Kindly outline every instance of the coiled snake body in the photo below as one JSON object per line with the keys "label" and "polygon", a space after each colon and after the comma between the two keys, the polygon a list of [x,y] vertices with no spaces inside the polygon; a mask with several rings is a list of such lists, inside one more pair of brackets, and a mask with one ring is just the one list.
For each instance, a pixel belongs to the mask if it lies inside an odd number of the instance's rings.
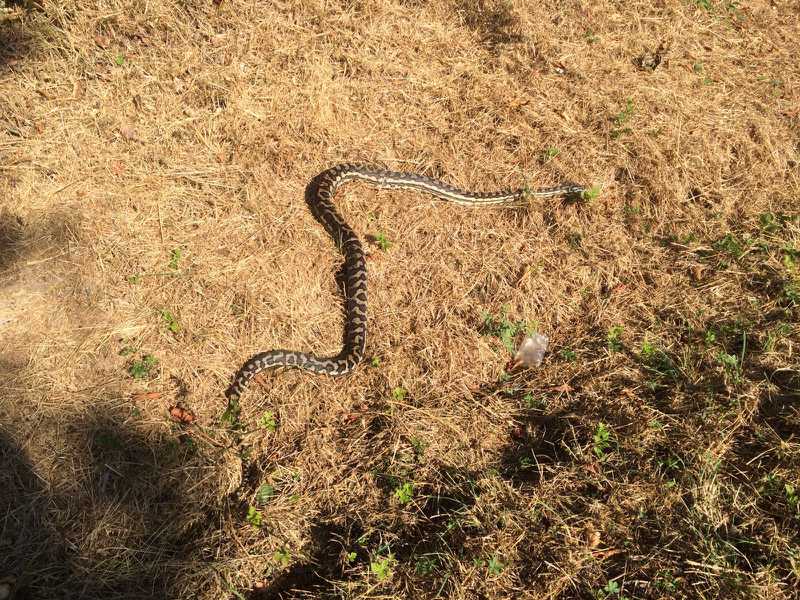
{"label": "coiled snake body", "polygon": [[440,199],[464,205],[477,206],[516,204],[535,198],[580,194],[586,190],[582,186],[570,185],[532,190],[525,188],[488,193],[465,191],[429,177],[411,173],[395,172],[369,166],[341,164],[324,171],[312,180],[306,190],[306,200],[312,213],[333,239],[344,257],[343,275],[345,304],[345,327],[343,348],[337,356],[319,357],[309,353],[285,350],[272,350],[256,354],[241,367],[225,394],[229,400],[239,399],[249,381],[259,372],[276,367],[295,367],[318,374],[342,375],[352,370],[362,359],[365,351],[367,327],[367,279],[365,255],[357,235],[338,213],[332,203],[333,198],[341,185],[352,180],[360,180],[385,188],[401,188],[427,192]]}

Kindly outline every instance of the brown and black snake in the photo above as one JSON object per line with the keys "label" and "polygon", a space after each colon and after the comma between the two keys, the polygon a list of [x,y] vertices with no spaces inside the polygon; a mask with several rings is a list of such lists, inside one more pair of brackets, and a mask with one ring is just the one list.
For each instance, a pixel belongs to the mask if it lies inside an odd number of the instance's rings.
{"label": "brown and black snake", "polygon": [[463,205],[478,206],[517,204],[533,199],[564,195],[577,195],[587,191],[584,187],[573,185],[535,189],[522,188],[489,193],[465,191],[433,178],[412,173],[396,172],[370,166],[350,164],[340,164],[324,171],[314,178],[306,189],[306,200],[312,213],[333,239],[344,257],[342,274],[345,304],[345,320],[344,343],[341,351],[336,356],[320,357],[309,353],[278,349],[259,353],[248,360],[239,370],[225,394],[229,400],[238,400],[248,383],[256,374],[267,369],[281,367],[294,367],[318,374],[342,375],[352,370],[362,359],[365,351],[367,330],[367,275],[365,254],[358,236],[334,208],[333,199],[340,186],[348,181],[360,180],[385,188],[400,188],[426,192],[441,199]]}

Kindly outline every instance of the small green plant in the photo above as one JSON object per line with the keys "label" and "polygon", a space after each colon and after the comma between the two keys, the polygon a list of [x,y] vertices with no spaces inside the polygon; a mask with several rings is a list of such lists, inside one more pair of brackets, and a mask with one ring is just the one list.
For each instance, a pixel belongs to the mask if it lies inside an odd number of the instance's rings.
{"label": "small green plant", "polygon": [[662,591],[671,592],[677,590],[678,584],[672,572],[668,570],[660,570],[656,575],[655,584],[656,588]]}
{"label": "small green plant", "polygon": [[570,348],[564,348],[560,350],[560,354],[563,359],[569,362],[575,362],[577,358],[576,352]]}
{"label": "small green plant", "polygon": [[172,250],[170,255],[169,268],[173,270],[178,270],[180,261],[182,257],[182,251],[179,247]]}
{"label": "small green plant", "polygon": [[440,567],[438,556],[434,555],[425,555],[417,559],[415,566],[416,573],[423,575],[429,575],[435,572]]}
{"label": "small green plant", "polygon": [[560,153],[559,149],[555,147],[547,147],[542,153],[542,162],[547,162],[558,156]]}
{"label": "small green plant", "polygon": [[621,337],[624,330],[622,326],[613,326],[608,330],[607,337],[607,347],[612,352],[619,352],[623,350],[623,345]]}
{"label": "small green plant", "polygon": [[353,551],[350,551],[346,556],[346,562],[348,563],[352,563],[356,561],[357,557],[357,552]]}
{"label": "small green plant", "polygon": [[777,215],[774,213],[763,213],[759,215],[759,225],[762,231],[769,233],[774,233],[781,229],[783,225],[783,215]]}
{"label": "small green plant", "polygon": [[277,429],[277,424],[275,416],[272,411],[265,411],[260,420],[259,421],[259,426],[272,432],[275,432]]}
{"label": "small green plant", "polygon": [[784,483],[784,490],[787,504],[792,511],[797,512],[800,516],[800,491],[793,484],[789,483]]}
{"label": "small green plant", "polygon": [[396,561],[391,553],[387,556],[376,557],[370,564],[370,570],[376,577],[379,581],[383,581],[387,579],[391,576],[393,571],[392,568]]}
{"label": "small green plant", "polygon": [[505,566],[496,556],[492,556],[487,563],[487,568],[490,575],[498,575],[504,570]]}
{"label": "small green plant", "polygon": [[375,235],[375,240],[377,244],[382,251],[386,251],[391,247],[391,242],[385,234],[380,232]]}
{"label": "small green plant", "polygon": [[618,596],[620,600],[627,600],[626,596],[621,595],[621,589],[619,585],[616,581],[609,580],[606,585],[595,593],[595,597],[599,600],[603,600],[611,597],[612,596]]}
{"label": "small green plant", "polygon": [[120,54],[118,54],[115,58],[115,63],[117,66],[121,66],[125,63],[125,59],[124,55]]}
{"label": "small green plant", "polygon": [[774,351],[777,343],[790,334],[792,329],[790,324],[785,323],[780,323],[766,332],[766,339],[763,346],[765,352],[770,353]]}
{"label": "small green plant", "polygon": [[597,198],[601,191],[601,187],[598,185],[594,185],[588,189],[584,190],[581,194],[581,199],[585,201],[589,202]]}
{"label": "small green plant", "polygon": [[536,329],[535,325],[520,321],[514,322],[508,319],[506,306],[501,309],[500,317],[496,317],[490,313],[483,313],[483,322],[482,333],[485,335],[491,335],[499,338],[508,352],[513,354],[515,352],[514,341],[517,335],[523,332],[530,334],[534,333]]}
{"label": "small green plant", "polygon": [[716,356],[717,361],[722,365],[725,371],[734,383],[738,383],[741,379],[741,366],[739,358],[736,356],[723,351],[719,351]]}
{"label": "small green plant", "polygon": [[134,360],[130,365],[128,371],[131,376],[135,379],[144,379],[152,377],[152,372],[158,364],[158,360],[153,355],[147,354],[142,356],[140,360]]}
{"label": "small green plant", "polygon": [[255,498],[257,503],[261,505],[267,504],[270,500],[275,494],[275,490],[273,486],[269,484],[262,484],[259,488],[256,494]]}
{"label": "small green plant", "polygon": [[643,364],[650,370],[662,377],[666,377],[674,379],[677,377],[678,373],[672,361],[667,354],[654,343],[646,338],[642,343],[640,354],[640,358]]}
{"label": "small green plant", "polygon": [[695,0],[695,4],[700,8],[707,11],[711,11],[713,7],[712,6],[711,0]]}
{"label": "small green plant", "polygon": [[783,295],[789,305],[793,307],[797,307],[800,306],[800,282],[793,280],[791,280],[783,285]]}
{"label": "small green plant", "polygon": [[135,274],[129,275],[127,279],[128,283],[133,284],[131,285],[136,285],[140,283],[142,278],[140,274]]}
{"label": "small green plant", "polygon": [[545,396],[534,396],[533,392],[528,392],[522,397],[528,409],[541,410],[547,407],[547,400]]}
{"label": "small green plant", "polygon": [[399,402],[403,401],[406,397],[408,392],[405,388],[401,386],[396,386],[392,391],[392,396],[394,400]]}
{"label": "small green plant", "polygon": [[417,437],[411,437],[410,442],[414,452],[417,457],[419,457],[423,455],[427,445],[423,440]]}
{"label": "small green plant", "polygon": [[413,500],[414,484],[410,482],[406,482],[401,485],[397,486],[394,491],[394,496],[402,506],[403,505],[407,504]]}
{"label": "small green plant", "polygon": [[239,417],[241,409],[238,399],[230,398],[227,406],[220,419],[221,424],[226,425],[231,429],[235,429],[239,427]]}
{"label": "small green plant", "polygon": [[615,120],[617,127],[619,127],[626,123],[630,119],[633,114],[634,110],[634,106],[632,98],[627,98],[625,108],[616,115]]}
{"label": "small green plant", "polygon": [[263,519],[262,515],[255,506],[249,506],[247,515],[246,520],[249,524],[256,528],[261,528]]}
{"label": "small green plant", "polygon": [[607,451],[611,448],[613,440],[611,431],[605,423],[600,422],[596,427],[593,437],[593,450],[595,454],[599,459],[603,459],[606,455]]}
{"label": "small green plant", "polygon": [[287,567],[291,562],[291,555],[287,549],[281,548],[274,553],[273,558],[274,561],[279,564],[283,567]]}
{"label": "small green plant", "polygon": [[380,357],[376,356],[373,356],[370,363],[373,368],[379,368],[381,365],[381,361]]}
{"label": "small green plant", "polygon": [[713,243],[713,247],[720,252],[724,252],[736,258],[740,258],[745,252],[745,243],[731,233],[729,233]]}
{"label": "small green plant", "polygon": [[166,310],[162,310],[161,313],[162,320],[166,323],[168,330],[174,333],[178,333],[180,330],[180,325],[175,316],[171,312]]}
{"label": "small green plant", "polygon": [[630,127],[625,126],[631,118],[634,112],[634,104],[632,98],[627,98],[625,106],[614,118],[614,127],[611,132],[611,136],[614,140],[623,134],[630,133],[631,131]]}

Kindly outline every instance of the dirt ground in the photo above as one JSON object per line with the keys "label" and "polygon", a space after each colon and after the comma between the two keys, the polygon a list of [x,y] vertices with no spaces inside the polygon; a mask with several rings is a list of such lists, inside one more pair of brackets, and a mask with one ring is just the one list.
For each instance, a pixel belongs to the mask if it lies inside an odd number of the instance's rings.
{"label": "dirt ground", "polygon": [[[800,598],[800,8],[796,1],[366,0],[74,0],[0,11],[0,598],[133,598],[582,598]],[[293,371],[270,373],[243,396],[239,415],[227,409],[222,392],[241,363],[255,352],[279,347],[335,354],[341,345],[342,300],[333,277],[342,259],[302,199],[313,176],[336,163],[355,161],[426,174],[468,189],[547,186],[573,180],[595,188],[583,198],[537,201],[524,208],[468,209],[409,192],[350,185],[335,200],[369,250],[370,300],[367,357],[353,375],[334,379]],[[550,336],[550,350],[539,369],[507,369],[511,352],[527,330]]]}

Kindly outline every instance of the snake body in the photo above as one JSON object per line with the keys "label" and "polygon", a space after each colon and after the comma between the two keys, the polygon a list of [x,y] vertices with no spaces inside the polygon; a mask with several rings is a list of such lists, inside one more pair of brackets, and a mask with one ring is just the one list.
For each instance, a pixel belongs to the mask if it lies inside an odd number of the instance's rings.
{"label": "snake body", "polygon": [[462,190],[439,180],[418,174],[391,171],[369,166],[350,164],[340,164],[324,171],[315,177],[306,189],[306,200],[312,213],[333,239],[344,257],[342,274],[344,286],[345,310],[344,344],[339,354],[329,357],[320,357],[309,353],[287,350],[272,350],[256,354],[240,368],[224,395],[230,400],[238,400],[248,383],[255,375],[267,369],[281,367],[294,367],[314,373],[336,376],[348,373],[363,359],[366,344],[367,324],[367,282],[366,259],[360,240],[354,231],[342,218],[333,205],[333,199],[339,187],[349,181],[360,180],[384,188],[399,188],[426,192],[443,200],[470,206],[482,206],[516,204],[535,198],[581,194],[586,188],[574,185],[534,189],[524,188],[487,193]]}

